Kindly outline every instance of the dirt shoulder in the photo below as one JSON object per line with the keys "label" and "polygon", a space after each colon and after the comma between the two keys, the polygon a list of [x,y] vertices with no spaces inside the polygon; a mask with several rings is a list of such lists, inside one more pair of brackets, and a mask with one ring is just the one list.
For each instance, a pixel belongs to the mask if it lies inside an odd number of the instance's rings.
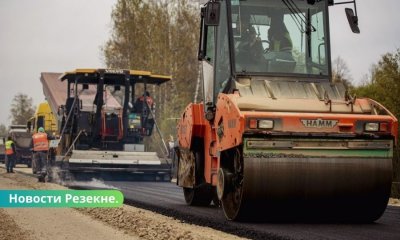
{"label": "dirt shoulder", "polygon": [[[0,239],[41,239],[45,240],[64,239],[80,239],[84,236],[85,239],[93,240],[100,239],[136,239],[131,235],[129,235],[98,220],[94,220],[89,216],[84,215],[73,209],[64,208],[60,209],[20,208],[16,209],[8,208],[0,210],[0,217],[5,224],[0,224]],[[3,169],[0,169],[0,189],[58,189],[62,187],[54,184],[45,184],[41,185],[32,178],[18,174],[6,174]]]}
{"label": "dirt shoulder", "polygon": [[[138,208],[124,205],[123,207],[106,209],[102,208],[84,209],[0,209],[0,216],[7,224],[0,223],[0,239],[82,239],[82,237],[89,240],[93,239],[239,239],[238,237],[208,228],[184,223],[178,220]],[[64,189],[64,187],[59,185],[48,183],[38,183],[36,179],[19,173],[13,174],[7,174],[4,170],[0,168],[0,189]]]}
{"label": "dirt shoulder", "polygon": [[0,240],[17,239],[25,240],[29,239],[30,232],[29,234],[29,232],[25,230],[20,228],[13,218],[9,215],[2,209],[0,209]]}

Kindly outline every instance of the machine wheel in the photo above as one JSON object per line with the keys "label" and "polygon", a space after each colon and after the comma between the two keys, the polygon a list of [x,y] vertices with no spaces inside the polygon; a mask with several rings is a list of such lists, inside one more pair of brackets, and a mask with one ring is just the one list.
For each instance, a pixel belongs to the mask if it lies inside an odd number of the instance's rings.
{"label": "machine wheel", "polygon": [[203,139],[195,139],[194,145],[195,147],[196,148],[192,150],[192,153],[194,157],[195,165],[195,186],[198,186],[205,183],[204,172],[204,146]]}
{"label": "machine wheel", "polygon": [[214,195],[213,194],[212,187],[205,185],[204,185],[194,188],[183,188],[183,189],[185,200],[188,205],[195,206],[206,206],[210,205]]}
{"label": "machine wheel", "polygon": [[241,220],[239,213],[242,204],[243,186],[243,163],[240,151],[239,149],[234,149],[233,154],[233,166],[229,166],[228,168],[220,168],[218,175],[219,183],[217,187],[218,198],[221,200],[222,207],[225,215],[229,220]]}
{"label": "machine wheel", "polygon": [[226,195],[221,201],[224,213],[228,220],[243,220],[237,215],[239,215],[239,211],[241,207],[243,190],[242,186],[238,186],[238,187],[233,189],[228,193]]}
{"label": "machine wheel", "polygon": [[204,177],[204,146],[203,139],[199,138],[195,138],[193,143],[194,149],[192,149],[192,153],[194,157],[195,167],[195,186],[192,188],[183,188],[185,200],[188,205],[197,206],[209,206],[214,196],[215,191],[213,187],[206,183]]}

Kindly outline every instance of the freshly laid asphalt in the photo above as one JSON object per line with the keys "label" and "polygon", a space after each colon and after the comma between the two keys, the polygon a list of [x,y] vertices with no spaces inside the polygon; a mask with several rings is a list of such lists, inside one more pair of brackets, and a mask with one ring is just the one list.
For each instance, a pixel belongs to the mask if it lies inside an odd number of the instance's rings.
{"label": "freshly laid asphalt", "polygon": [[119,189],[124,193],[125,203],[158,212],[165,215],[174,217],[183,221],[194,224],[205,226],[244,237],[255,239],[353,239],[396,239],[400,239],[400,207],[395,207],[389,206],[382,217],[374,223],[366,224],[334,223],[306,223],[302,222],[286,223],[242,223],[229,221],[225,219],[222,209],[214,206],[206,207],[193,207],[185,205],[182,189],[173,183],[163,182],[134,182],[112,181],[107,181],[104,183]]}

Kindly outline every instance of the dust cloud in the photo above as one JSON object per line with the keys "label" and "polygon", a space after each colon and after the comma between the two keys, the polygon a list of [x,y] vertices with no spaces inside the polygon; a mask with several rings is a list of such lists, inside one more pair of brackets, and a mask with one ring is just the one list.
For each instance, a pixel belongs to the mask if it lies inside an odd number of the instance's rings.
{"label": "dust cloud", "polygon": [[90,180],[78,180],[71,174],[61,170],[59,167],[52,167],[48,177],[49,178],[51,182],[59,184],[66,187],[73,188],[88,188],[93,189],[91,188],[102,189],[115,189],[119,190],[119,188],[106,184],[103,180],[95,178],[91,178]]}

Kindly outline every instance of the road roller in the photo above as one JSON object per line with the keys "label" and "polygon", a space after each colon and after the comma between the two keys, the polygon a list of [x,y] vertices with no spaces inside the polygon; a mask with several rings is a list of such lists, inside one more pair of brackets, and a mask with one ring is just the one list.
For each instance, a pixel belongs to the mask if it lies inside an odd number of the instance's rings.
{"label": "road roller", "polygon": [[[296,219],[305,220],[322,220],[369,222],[377,220],[386,208],[391,190],[393,150],[397,143],[398,133],[398,122],[394,115],[378,102],[367,98],[358,98],[349,93],[343,83],[332,80],[328,9],[338,3],[327,0],[312,1],[308,0],[222,0],[207,2],[201,9],[200,39],[198,57],[201,63],[203,98],[200,103],[189,103],[178,122],[178,137],[175,162],[177,183],[183,190],[186,203],[195,206],[220,205],[227,219],[237,221],[255,221],[260,220],[283,221]],[[356,5],[354,0],[351,7],[345,10],[352,32],[359,33]]]}

